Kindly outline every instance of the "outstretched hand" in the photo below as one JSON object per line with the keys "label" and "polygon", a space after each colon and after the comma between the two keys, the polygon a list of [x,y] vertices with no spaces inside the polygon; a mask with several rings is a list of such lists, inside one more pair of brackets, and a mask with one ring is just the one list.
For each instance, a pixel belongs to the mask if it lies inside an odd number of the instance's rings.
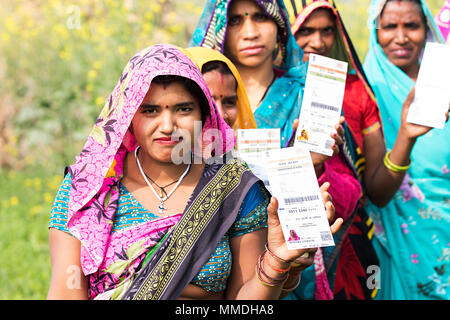
{"label": "outstretched hand", "polygon": [[[413,86],[405,101],[403,104],[402,108],[401,121],[401,125],[399,130],[399,134],[404,134],[408,138],[415,139],[429,132],[432,128],[427,126],[411,123],[406,120],[412,102],[413,102],[415,94],[415,89]],[[447,111],[446,116],[446,122],[449,118],[449,111]]]}

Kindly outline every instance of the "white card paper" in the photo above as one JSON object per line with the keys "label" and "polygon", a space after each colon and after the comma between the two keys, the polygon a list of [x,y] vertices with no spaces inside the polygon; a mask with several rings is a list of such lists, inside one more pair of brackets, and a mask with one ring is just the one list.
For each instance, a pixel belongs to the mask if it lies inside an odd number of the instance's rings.
{"label": "white card paper", "polygon": [[310,153],[304,145],[293,147],[267,151],[269,156],[266,162],[267,171],[272,193],[278,200],[279,206],[278,213],[287,244],[288,250],[332,246],[335,244],[330,229],[313,165]]}
{"label": "white card paper", "polygon": [[269,192],[271,192],[270,184],[267,175],[265,165],[265,161],[268,157],[268,150],[276,149],[280,149],[280,128],[276,129],[238,129],[237,136],[237,142],[238,156],[247,163],[251,170],[258,178],[262,180]]}
{"label": "white card paper", "polygon": [[334,126],[339,123],[344,95],[348,64],[345,62],[314,54],[310,54],[309,62],[301,111],[294,145],[302,144],[306,144],[310,151],[330,156],[334,153],[331,147],[334,142],[330,135],[335,131]]}
{"label": "white card paper", "polygon": [[411,123],[442,129],[445,124],[445,115],[449,107],[450,99],[450,45],[427,42],[415,87],[415,96],[407,116],[407,121]]}
{"label": "white card paper", "polygon": [[257,152],[280,148],[280,128],[276,129],[238,129],[237,134],[237,142],[238,150],[239,154],[253,152]]}

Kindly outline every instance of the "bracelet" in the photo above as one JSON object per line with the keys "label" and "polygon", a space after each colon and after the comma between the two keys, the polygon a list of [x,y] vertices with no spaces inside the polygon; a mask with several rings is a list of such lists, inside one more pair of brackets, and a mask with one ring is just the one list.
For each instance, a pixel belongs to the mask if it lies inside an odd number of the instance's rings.
{"label": "bracelet", "polygon": [[295,284],[292,286],[288,288],[284,288],[283,286],[282,290],[284,292],[290,292],[294,290],[299,286],[301,279],[301,275],[300,275],[297,280]]}
{"label": "bracelet", "polygon": [[396,165],[390,161],[389,156],[391,153],[391,151],[388,151],[385,156],[383,160],[385,167],[394,172],[396,172],[398,173],[407,171],[410,168],[411,164],[411,160],[410,163],[406,166],[402,166]]}
{"label": "bracelet", "polygon": [[284,275],[280,278],[273,278],[267,275],[264,271],[262,267],[263,258],[266,252],[265,250],[260,256],[258,262],[259,271],[267,278],[271,280],[274,284],[280,284],[284,282],[287,278],[288,276],[288,272],[284,272]]}
{"label": "bracelet", "polygon": [[275,287],[277,285],[269,283],[261,279],[261,276],[258,271],[258,266],[256,266],[256,273],[258,281],[265,286],[271,287]]}
{"label": "bracelet", "polygon": [[[256,272],[257,278],[259,282],[266,286],[272,287],[277,286],[283,283],[287,279],[288,275],[288,273],[286,273],[283,277],[276,279],[269,276],[265,273],[261,265],[263,256],[264,256],[265,252],[259,256],[258,262],[256,266]],[[263,280],[261,276],[261,272],[268,279],[272,281],[273,282],[268,282]]]}
{"label": "bracelet", "polygon": [[295,261],[295,259],[287,260],[281,258],[277,256],[269,249],[268,244],[269,243],[266,243],[265,248],[267,252],[269,252],[270,255],[276,259],[280,261],[285,263],[290,264]]}
{"label": "bracelet", "polygon": [[[279,269],[274,267],[267,261],[268,266],[275,271],[279,273],[285,273],[290,271],[291,267],[291,265],[287,266],[289,267],[285,269]],[[266,252],[268,251],[264,251],[263,256]]]}
{"label": "bracelet", "polygon": [[[299,275],[304,270],[302,269],[301,268],[296,270],[294,267],[294,270],[291,269],[289,273],[290,278],[291,277]],[[293,270],[295,272],[292,272]]]}

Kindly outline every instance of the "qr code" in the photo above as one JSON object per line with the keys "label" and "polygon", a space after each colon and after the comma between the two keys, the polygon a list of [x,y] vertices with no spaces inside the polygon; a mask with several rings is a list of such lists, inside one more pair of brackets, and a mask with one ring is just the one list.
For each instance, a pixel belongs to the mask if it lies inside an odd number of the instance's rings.
{"label": "qr code", "polygon": [[321,239],[323,241],[331,241],[333,239],[332,236],[332,235],[330,231],[325,231],[320,233]]}
{"label": "qr code", "polygon": [[334,141],[332,140],[326,140],[325,143],[325,147],[326,149],[331,148],[332,144],[333,146]]}

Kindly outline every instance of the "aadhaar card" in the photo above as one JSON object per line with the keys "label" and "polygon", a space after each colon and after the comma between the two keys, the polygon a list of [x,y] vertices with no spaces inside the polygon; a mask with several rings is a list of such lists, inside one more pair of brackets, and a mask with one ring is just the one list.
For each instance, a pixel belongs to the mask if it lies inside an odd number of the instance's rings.
{"label": "aadhaar card", "polygon": [[237,129],[237,146],[239,154],[253,152],[257,152],[280,148],[280,128],[274,129]]}
{"label": "aadhaar card", "polygon": [[270,184],[266,174],[265,161],[268,157],[267,151],[280,148],[280,128],[276,129],[238,129],[237,136],[237,145],[238,157],[245,161],[254,175],[261,179],[269,192],[271,192]]}
{"label": "aadhaar card", "polygon": [[268,151],[269,157],[266,162],[266,166],[269,182],[271,187],[272,195],[276,197],[279,205],[278,212],[288,250],[331,246],[335,245],[326,214],[309,150],[303,145],[298,146]]}
{"label": "aadhaar card", "polygon": [[426,45],[418,76],[416,83],[414,100],[411,104],[407,117],[408,122],[436,128],[443,129],[445,124],[446,119],[445,115],[449,107],[450,101],[450,45],[428,42]]}
{"label": "aadhaar card", "polygon": [[306,144],[310,151],[323,154],[330,156],[333,154],[332,146],[334,142],[330,135],[335,131],[334,127],[339,121],[341,113],[346,81],[348,64],[345,62],[314,54],[310,54],[309,63],[306,80],[304,94],[299,120],[299,125],[296,134],[294,145],[302,144]]}

